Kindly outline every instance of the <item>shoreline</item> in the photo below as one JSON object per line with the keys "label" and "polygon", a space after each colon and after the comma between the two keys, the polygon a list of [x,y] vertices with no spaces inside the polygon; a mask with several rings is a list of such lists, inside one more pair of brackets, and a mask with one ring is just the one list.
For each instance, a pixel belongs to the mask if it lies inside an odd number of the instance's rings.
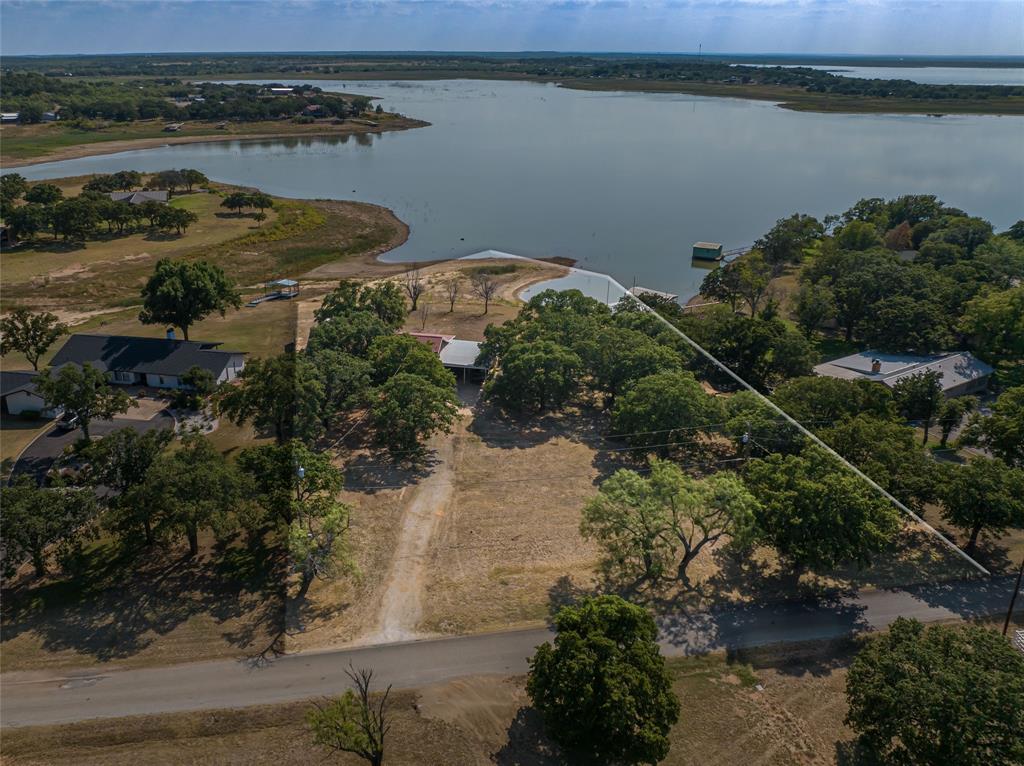
{"label": "shoreline", "polygon": [[394,120],[394,125],[383,125],[374,126],[362,125],[342,126],[342,128],[301,131],[285,131],[261,133],[238,133],[159,137],[146,137],[77,144],[57,149],[42,155],[24,158],[2,159],[3,170],[14,169],[88,157],[164,147],[162,146],[234,141],[284,140],[293,139],[335,137],[382,133],[428,127],[432,123],[412,118],[402,118],[401,122]]}

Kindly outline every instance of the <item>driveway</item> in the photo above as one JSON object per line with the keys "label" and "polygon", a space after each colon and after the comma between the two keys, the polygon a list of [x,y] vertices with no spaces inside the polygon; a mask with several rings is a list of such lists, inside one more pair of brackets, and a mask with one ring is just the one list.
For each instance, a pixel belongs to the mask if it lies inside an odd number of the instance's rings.
{"label": "driveway", "polygon": [[[55,461],[63,452],[67,446],[72,444],[82,436],[81,428],[70,431],[61,431],[54,426],[31,442],[19,456],[12,470],[12,479],[22,475],[29,475],[41,481]],[[151,415],[149,419],[143,420],[137,416],[93,421],[90,425],[90,436],[95,439],[125,427],[133,428],[141,433],[154,429],[174,427],[175,420],[164,408]]]}

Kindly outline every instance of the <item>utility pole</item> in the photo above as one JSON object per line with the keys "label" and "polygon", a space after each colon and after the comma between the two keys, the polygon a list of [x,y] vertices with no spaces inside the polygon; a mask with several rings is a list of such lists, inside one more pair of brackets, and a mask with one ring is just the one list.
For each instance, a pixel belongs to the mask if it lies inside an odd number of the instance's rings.
{"label": "utility pole", "polygon": [[1008,631],[1014,608],[1017,597],[1021,588],[1022,580],[1024,577],[1024,558],[1022,558],[1021,564],[1011,598],[1003,628],[1002,635],[1006,636]]}

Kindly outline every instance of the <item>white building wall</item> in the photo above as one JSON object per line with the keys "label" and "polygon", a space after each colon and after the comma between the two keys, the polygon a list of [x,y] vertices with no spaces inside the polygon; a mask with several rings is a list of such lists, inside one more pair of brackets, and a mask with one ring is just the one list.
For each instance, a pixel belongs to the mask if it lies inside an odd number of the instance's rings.
{"label": "white building wall", "polygon": [[176,389],[181,388],[178,377],[169,375],[159,375],[146,373],[146,385],[158,388],[163,388]]}
{"label": "white building wall", "polygon": [[45,407],[45,401],[39,396],[23,391],[18,391],[5,397],[9,414],[18,415],[26,411],[34,411],[43,412]]}

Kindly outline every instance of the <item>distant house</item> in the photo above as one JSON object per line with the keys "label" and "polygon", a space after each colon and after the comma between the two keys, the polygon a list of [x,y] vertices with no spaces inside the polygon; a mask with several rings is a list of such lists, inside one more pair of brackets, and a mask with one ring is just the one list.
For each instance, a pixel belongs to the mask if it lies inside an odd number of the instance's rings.
{"label": "distant house", "polygon": [[458,340],[452,335],[447,335],[427,333],[408,333],[412,337],[429,346],[439,357],[444,366],[456,374],[457,378],[464,382],[474,381],[478,382],[482,380],[488,368],[486,363],[477,363],[480,355],[480,344],[474,341]]}
{"label": "distant house", "polygon": [[0,112],[0,123],[4,124],[15,123],[19,121],[20,116],[20,112]]}
{"label": "distant house", "polygon": [[272,87],[267,89],[272,95],[279,96],[284,96],[293,95],[294,89],[290,87]]}
{"label": "distant house", "polygon": [[163,129],[164,132],[177,132],[181,130],[185,123],[178,122],[173,123],[169,123],[164,126]]}
{"label": "distant house", "polygon": [[316,117],[324,116],[325,111],[323,106],[319,104],[308,104],[301,112],[303,116]]}
{"label": "distant house", "polygon": [[164,190],[147,190],[145,191],[123,192],[113,192],[109,194],[110,199],[116,201],[123,201],[133,205],[138,205],[148,201],[154,201],[163,204],[168,203],[168,191]]}
{"label": "distant house", "polygon": [[178,340],[171,329],[166,338],[154,338],[92,334],[75,334],[69,338],[51,361],[51,367],[58,368],[67,364],[88,365],[107,372],[112,383],[175,389],[184,387],[180,379],[194,366],[210,371],[217,383],[227,382],[235,379],[244,367],[244,352],[218,350],[220,343]]}
{"label": "distant house", "polygon": [[970,352],[962,351],[928,355],[899,354],[874,351],[865,351],[817,365],[813,371],[819,375],[850,380],[871,380],[892,388],[904,378],[927,371],[935,371],[941,374],[940,380],[944,394],[949,398],[985,391],[994,368],[974,357]]}
{"label": "distant house", "polygon": [[35,387],[35,381],[37,373],[29,371],[1,371],[0,376],[0,411],[5,415],[20,415],[27,412],[37,412],[46,415],[50,415],[44,400]]}
{"label": "distant house", "polygon": [[723,255],[723,247],[720,243],[702,242],[696,242],[693,246],[692,255],[693,259],[700,260],[717,261],[722,259]]}

